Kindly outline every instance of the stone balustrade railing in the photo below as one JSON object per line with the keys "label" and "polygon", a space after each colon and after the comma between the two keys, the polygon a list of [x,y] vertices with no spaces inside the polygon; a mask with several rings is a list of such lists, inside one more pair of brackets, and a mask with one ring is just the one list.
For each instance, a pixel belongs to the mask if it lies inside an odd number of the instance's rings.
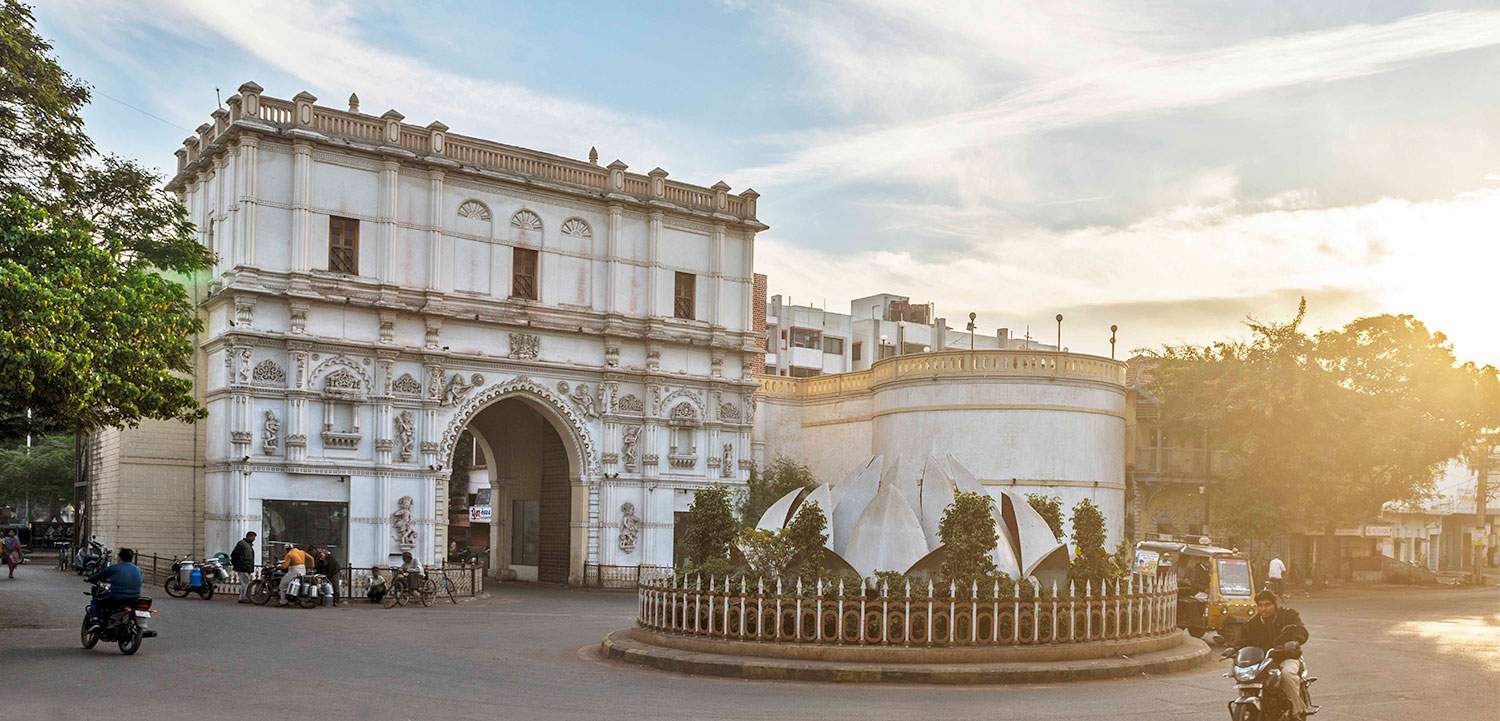
{"label": "stone balustrade railing", "polygon": [[401,114],[391,110],[379,117],[313,105],[316,98],[304,92],[289,101],[263,96],[259,86],[249,82],[227,101],[230,110],[215,113],[215,123],[202,125],[179,153],[179,174],[236,122],[247,119],[282,130],[304,129],[329,137],[373,145],[398,147],[419,156],[435,156],[476,168],[600,192],[615,193],[665,205],[709,213],[727,219],[755,222],[757,192],[749,189],[737,195],[728,195],[728,186],[722,183],[709,188],[668,180],[666,171],[657,169],[646,175],[625,172],[627,166],[617,161],[608,167],[452,133],[440,122],[423,127],[403,123]]}
{"label": "stone balustrade railing", "polygon": [[929,379],[944,376],[1011,376],[1053,379],[1071,379],[1101,382],[1124,388],[1126,365],[1122,362],[1095,356],[1062,352],[1002,350],[950,350],[898,356],[878,361],[868,370],[801,378],[762,375],[754,377],[761,385],[761,394],[802,398],[840,395],[863,391],[884,383],[908,379]]}
{"label": "stone balustrade railing", "polygon": [[947,595],[935,595],[932,585],[914,590],[909,582],[900,589],[832,586],[819,581],[815,586],[786,588],[741,580],[674,577],[638,585],[638,626],[649,631],[731,640],[855,646],[1015,646],[1061,644],[1158,637],[1176,633],[1176,578],[1143,576],[1053,591],[1051,595],[1023,594],[1018,586],[1010,594],[1001,593],[998,582],[989,589],[949,587]]}

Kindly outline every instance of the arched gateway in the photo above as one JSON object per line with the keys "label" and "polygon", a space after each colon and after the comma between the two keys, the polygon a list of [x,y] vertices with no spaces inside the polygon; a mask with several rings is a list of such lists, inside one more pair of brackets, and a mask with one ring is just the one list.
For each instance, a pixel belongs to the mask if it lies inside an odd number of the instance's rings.
{"label": "arched gateway", "polygon": [[[587,559],[597,557],[598,519],[597,490],[601,475],[587,418],[569,399],[524,375],[483,389],[454,412],[439,443],[438,458],[451,459],[460,434],[467,428],[484,459],[490,500],[488,557],[491,570],[512,570],[519,578],[555,583],[581,583]],[[451,466],[438,471],[439,488],[452,478]]]}

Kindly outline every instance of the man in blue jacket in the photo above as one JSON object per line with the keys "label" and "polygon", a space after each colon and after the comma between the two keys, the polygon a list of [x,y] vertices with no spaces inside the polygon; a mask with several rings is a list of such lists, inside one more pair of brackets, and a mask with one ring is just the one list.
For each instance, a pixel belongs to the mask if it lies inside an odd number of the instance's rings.
{"label": "man in blue jacket", "polygon": [[143,576],[141,570],[133,562],[135,553],[129,548],[120,550],[119,556],[120,562],[110,566],[85,579],[90,583],[109,582],[111,587],[105,595],[95,597],[91,605],[90,618],[97,624],[102,618],[101,614],[128,601],[132,601],[140,597]]}

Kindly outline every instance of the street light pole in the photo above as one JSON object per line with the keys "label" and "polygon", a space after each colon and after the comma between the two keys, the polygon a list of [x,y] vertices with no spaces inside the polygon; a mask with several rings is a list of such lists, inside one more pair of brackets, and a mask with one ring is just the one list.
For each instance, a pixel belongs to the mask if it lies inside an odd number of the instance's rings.
{"label": "street light pole", "polygon": [[1116,333],[1118,329],[1118,325],[1110,325],[1111,335],[1110,341],[1111,349],[1111,360],[1115,359]]}
{"label": "street light pole", "polygon": [[1063,315],[1059,313],[1056,315],[1055,319],[1057,323],[1057,345],[1056,347],[1058,352],[1062,352],[1062,345],[1060,340],[1061,330],[1061,324],[1063,320]]}
{"label": "street light pole", "polygon": [[1487,504],[1489,464],[1489,458],[1495,447],[1495,438],[1487,437],[1482,441],[1476,487],[1476,510],[1475,533],[1471,540],[1472,547],[1473,577],[1475,585],[1484,585],[1484,577],[1482,566],[1484,551],[1489,541],[1487,534],[1485,537],[1486,545],[1480,545],[1480,536],[1486,532]]}

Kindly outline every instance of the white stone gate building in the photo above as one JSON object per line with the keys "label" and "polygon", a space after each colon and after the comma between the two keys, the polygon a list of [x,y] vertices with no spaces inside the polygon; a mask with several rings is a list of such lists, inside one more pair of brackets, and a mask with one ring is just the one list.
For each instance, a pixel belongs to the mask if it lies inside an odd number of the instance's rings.
{"label": "white stone gate building", "polygon": [[[343,545],[353,566],[378,565],[405,548],[431,563],[446,549],[447,482],[455,441],[467,426],[486,455],[493,484],[492,568],[506,568],[523,545],[540,580],[580,582],[586,565],[671,565],[673,512],[687,508],[691,489],[710,482],[743,483],[748,474],[753,402],[752,268],[757,194],[671,182],[663,169],[634,175],[619,160],[600,168],[595,152],[587,163],[449,133],[444,124],[410,125],[394,110],[378,116],[320,107],[308,93],[277,101],[249,82],[178,150],[177,173],[168,186],[186,203],[203,241],[220,260],[196,290],[206,325],[200,344],[197,392],[210,415],[192,444],[194,519],[109,515],[126,498],[153,491],[153,460],[122,464],[116,456],[134,434],[195,434],[169,423],[100,434],[92,448],[94,533],[107,542],[146,545],[167,531],[145,525],[193,524],[191,553],[226,552],[243,533],[297,527],[331,545]],[[180,507],[187,484],[170,494]]]}

